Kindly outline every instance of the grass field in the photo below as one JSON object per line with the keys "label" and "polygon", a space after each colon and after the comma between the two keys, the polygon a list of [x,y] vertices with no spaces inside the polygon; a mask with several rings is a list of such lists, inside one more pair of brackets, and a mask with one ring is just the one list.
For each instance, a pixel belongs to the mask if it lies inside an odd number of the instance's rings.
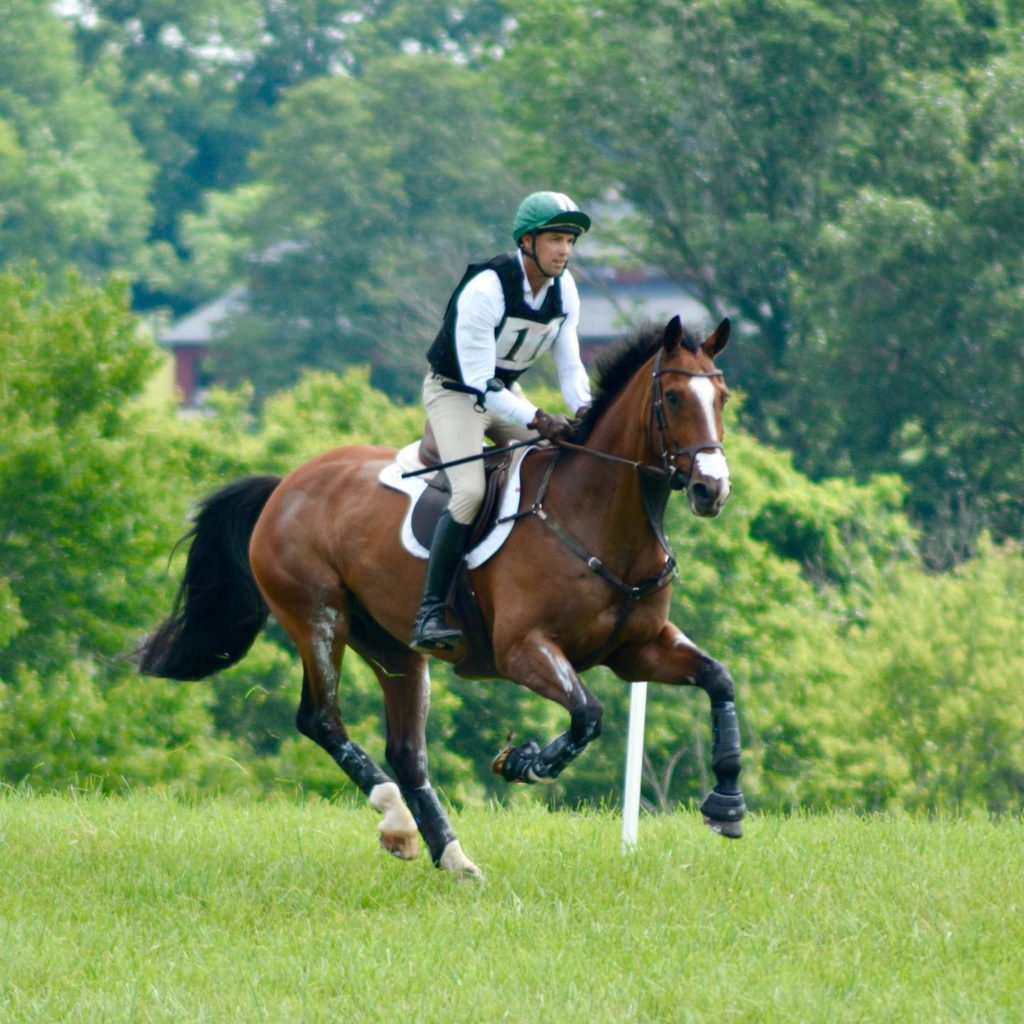
{"label": "grass field", "polygon": [[619,818],[609,813],[550,813],[541,809],[472,811],[455,818],[464,847],[489,876],[486,886],[456,881],[434,870],[427,859],[401,863],[375,850],[375,814],[319,801],[247,803],[210,799],[191,804],[149,795],[120,799],[8,795],[0,797],[0,1022],[137,1022],[474,1022],[519,1021],[596,1022],[1014,1022],[1024,1021],[1024,828],[1019,820],[905,820],[838,816],[750,819],[746,838],[737,843],[711,835],[692,814],[642,820],[639,850],[622,855]]}

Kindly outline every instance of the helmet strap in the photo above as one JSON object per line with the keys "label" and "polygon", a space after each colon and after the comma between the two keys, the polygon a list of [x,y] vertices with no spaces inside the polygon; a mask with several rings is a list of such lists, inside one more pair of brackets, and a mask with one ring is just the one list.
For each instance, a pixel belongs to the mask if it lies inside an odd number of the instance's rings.
{"label": "helmet strap", "polygon": [[[525,258],[531,259],[546,278],[550,276],[541,265],[536,255],[536,240],[541,231],[533,230],[527,234],[531,240],[531,248],[527,249],[525,245],[521,245],[521,250]],[[522,236],[519,242],[522,242],[522,238],[527,236]]]}
{"label": "helmet strap", "polygon": [[[538,231],[534,231],[528,232],[527,236],[531,241],[531,245],[529,249],[524,245],[521,244],[521,249],[525,257],[532,260],[540,266],[536,256],[536,242]],[[520,240],[522,244],[522,237]]]}

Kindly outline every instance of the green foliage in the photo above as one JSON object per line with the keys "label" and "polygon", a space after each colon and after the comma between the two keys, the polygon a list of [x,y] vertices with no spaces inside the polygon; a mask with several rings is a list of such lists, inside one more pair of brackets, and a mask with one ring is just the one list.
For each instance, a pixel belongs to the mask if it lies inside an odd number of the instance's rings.
{"label": "green foliage", "polygon": [[[789,456],[767,449],[742,432],[731,431],[726,440],[733,480],[733,497],[716,521],[696,520],[682,502],[671,503],[666,521],[680,564],[680,579],[674,586],[671,618],[693,641],[726,664],[735,679],[745,745],[743,784],[757,806],[792,807],[806,802],[809,782],[817,770],[831,771],[823,739],[843,730],[843,709],[836,699],[848,684],[852,670],[845,633],[860,620],[894,571],[917,572],[911,532],[899,509],[900,487],[884,477],[862,487],[841,480],[815,485],[793,469]],[[671,806],[674,801],[698,800],[707,789],[710,747],[707,698],[701,691],[680,694],[657,686],[651,688],[647,752],[646,794],[653,806]],[[624,733],[625,705],[620,697],[618,716]]]}
{"label": "green foliage", "polygon": [[186,4],[168,4],[159,0],[88,0],[70,14],[81,60],[130,124],[134,135],[157,170],[152,235],[166,244],[175,242],[175,222],[183,207],[188,209],[202,190],[236,183],[244,170],[245,156],[260,126],[258,110],[240,109],[241,78],[261,43],[262,21],[258,4],[247,0],[200,0]]}
{"label": "green foliage", "polygon": [[321,372],[307,372],[296,386],[269,398],[262,411],[263,429],[261,435],[266,465],[276,471],[286,471],[331,448],[349,444],[363,444],[399,447],[421,436],[424,419],[423,411],[415,406],[393,404],[382,392],[371,387],[369,370],[364,367],[353,367],[338,375]]}
{"label": "green foliage", "polygon": [[216,780],[215,742],[203,693],[161,683],[143,687],[123,657],[166,600],[155,563],[166,550],[168,494],[172,492],[160,429],[170,413],[134,401],[155,365],[155,350],[127,310],[126,289],[116,282],[101,292],[70,278],[59,304],[43,299],[41,280],[0,275],[0,432],[4,438],[0,456],[0,775],[9,780],[58,787],[87,777],[100,786],[138,785],[180,778]]}
{"label": "green foliage", "polygon": [[1024,778],[1024,755],[1019,738],[1024,732],[1024,707],[1020,695],[1024,656],[1020,641],[1024,618],[1024,555],[1019,546],[999,548],[984,540],[977,556],[950,575],[899,575],[889,593],[878,596],[867,623],[853,636],[852,651],[860,675],[853,700],[857,708],[857,727],[851,735],[834,737],[836,763],[844,769],[833,799],[851,806],[896,805],[910,810],[982,807],[992,811],[1018,810]]}
{"label": "green foliage", "polygon": [[971,555],[984,528],[1000,540],[1024,534],[1017,416],[1024,390],[1017,325],[1024,314],[1022,166],[1024,51],[1019,0],[839,2],[764,0],[540,0],[514,9],[502,0],[372,0],[194,0],[91,0],[59,5],[13,0],[0,27],[0,264],[37,265],[55,295],[68,265],[92,280],[116,268],[130,276],[135,308],[168,307],[178,312],[244,281],[250,305],[219,338],[218,381],[240,388],[249,380],[259,400],[296,382],[304,370],[370,366],[374,384],[392,396],[415,399],[425,349],[463,264],[508,245],[508,220],[523,190],[556,186],[631,215],[598,217],[594,238],[623,245],[630,261],[661,266],[703,300],[711,315],[733,314],[746,339],[724,355],[731,379],[747,391],[744,422],[760,439],[792,449],[796,466],[813,477],[899,473],[908,484],[908,509],[931,567],[946,568]]}
{"label": "green foliage", "polygon": [[[416,395],[423,370],[422,353],[440,324],[443,305],[466,263],[504,245],[518,191],[500,156],[503,128],[489,106],[489,87],[478,75],[441,58],[405,57],[373,61],[360,78],[320,79],[290,92],[253,162],[265,187],[243,221],[239,255],[247,257],[248,310],[237,316],[217,345],[213,364],[224,380],[254,380],[260,395],[294,382],[302,366],[339,370],[354,363],[372,365],[374,383],[407,398]],[[203,236],[202,221],[191,222],[197,242]],[[205,236],[222,237],[213,227]]]}
{"label": "green foliage", "polygon": [[0,455],[0,573],[26,625],[0,653],[0,674],[25,658],[41,669],[64,657],[62,645],[75,645],[110,656],[122,649],[127,638],[126,627],[142,609],[124,570],[134,560],[151,558],[157,549],[159,521],[151,511],[153,492],[146,479],[145,417],[130,403],[154,365],[154,350],[127,312],[124,286],[113,285],[101,293],[70,279],[65,301],[55,305],[42,298],[40,280],[24,282],[8,274],[0,277],[0,346],[6,355],[0,363],[0,429],[5,440]]}
{"label": "green foliage", "polygon": [[153,175],[128,127],[94,82],[82,75],[66,26],[38,0],[7,0],[0,24],[0,267],[33,261],[57,288],[65,269],[71,266],[94,277],[120,267],[137,269],[151,214],[147,193]]}
{"label": "green foliage", "polygon": [[[956,216],[923,202],[865,190],[843,207],[840,218],[823,236],[820,266],[829,265],[828,281],[816,272],[804,285],[804,309],[817,334],[794,348],[801,380],[793,388],[798,414],[786,416],[786,429],[814,471],[833,469],[899,471],[911,486],[911,511],[927,528],[926,551],[935,565],[947,566],[971,553],[979,528],[987,524],[1001,537],[1019,535],[1021,474],[1015,454],[1018,429],[1010,420],[1024,384],[1016,353],[1020,343],[1011,325],[1021,316],[1020,268],[1004,262],[989,266],[989,231],[968,229]],[[842,379],[843,390],[822,390],[813,380]]]}
{"label": "green foliage", "polygon": [[[793,448],[798,466],[816,477],[840,473],[900,472],[910,484],[909,511],[926,532],[924,549],[933,565],[947,566],[970,554],[979,531],[987,525],[998,538],[1022,534],[1019,429],[1013,421],[1024,394],[1019,355],[1022,282],[1019,140],[1023,125],[1019,15],[1002,3],[820,3],[813,0],[665,0],[655,3],[616,0],[596,8],[579,0],[546,0],[521,13],[502,72],[507,109],[532,167],[560,174],[567,187],[597,196],[610,190],[629,201],[636,216],[598,229],[692,288],[715,316],[730,311],[753,333],[724,357],[732,379],[748,392],[745,420],[761,438]],[[550,46],[550,25],[563,26],[558,47]],[[587,156],[565,163],[565,151]]]}
{"label": "green foliage", "polygon": [[[369,369],[311,373],[252,413],[251,390],[216,392],[209,415],[181,420],[170,405],[139,399],[154,365],[154,349],[127,311],[123,286],[98,291],[72,279],[60,303],[44,300],[40,281],[0,277],[4,359],[0,367],[0,666],[0,774],[9,781],[56,787],[87,779],[104,788],[156,785],[257,794],[289,787],[329,796],[348,786],[329,757],[293,730],[301,670],[288,640],[274,623],[241,665],[207,683],[190,686],[138,679],[122,655],[168,611],[184,553],[165,561],[192,502],[239,474],[287,470],[323,449],[342,444],[403,444],[417,436],[420,410],[397,405],[370,385]],[[1015,738],[1024,728],[1018,688],[1024,556],[1018,547],[987,544],[955,574],[931,575],[919,563],[898,477],[813,482],[794,468],[792,459],[736,428],[734,412],[726,439],[735,492],[724,514],[713,522],[694,518],[680,499],[670,503],[666,524],[681,567],[673,592],[672,619],[734,674],[745,744],[744,786],[754,807],[844,807],[917,811],[952,808],[1017,809],[1024,770]],[[473,804],[485,799],[614,802],[619,798],[628,688],[603,670],[588,678],[606,707],[605,735],[552,787],[509,790],[488,768],[509,733],[545,742],[567,726],[564,712],[509,682],[466,682],[435,666],[429,754],[435,781],[451,801]],[[651,686],[644,800],[663,810],[698,799],[709,785],[708,704],[700,691]],[[380,760],[384,733],[380,692],[370,669],[351,653],[344,663],[341,711],[358,741]]]}
{"label": "green foliage", "polygon": [[184,688],[166,681],[148,681],[144,684],[127,672],[111,673],[109,666],[82,656],[64,666],[50,666],[45,675],[20,667],[7,682],[0,680],[0,774],[5,780],[45,790],[82,786],[113,791],[164,784],[179,785],[191,791],[204,787],[223,788],[229,745],[214,735],[208,710],[209,694],[197,688]]}
{"label": "green foliage", "polygon": [[275,122],[277,105],[291,92],[308,82],[345,74],[360,75],[372,61],[411,49],[476,64],[502,31],[503,5],[499,0],[472,0],[455,8],[440,2],[361,2],[354,0],[195,0],[187,4],[169,4],[162,0],[82,0],[65,13],[78,47],[82,76],[91,80],[125,120],[155,170],[150,244],[145,261],[135,266],[137,300],[144,308],[171,303],[178,309],[215,294],[218,282],[205,274],[209,252],[194,248],[196,237],[186,228],[189,216],[206,204],[206,195],[253,184],[249,158],[264,132]]}

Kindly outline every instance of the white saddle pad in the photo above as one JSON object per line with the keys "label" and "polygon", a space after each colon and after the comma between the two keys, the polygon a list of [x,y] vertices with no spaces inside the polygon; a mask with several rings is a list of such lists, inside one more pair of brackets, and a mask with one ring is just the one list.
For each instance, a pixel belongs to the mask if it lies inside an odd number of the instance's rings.
{"label": "white saddle pad", "polygon": [[[417,455],[419,442],[414,442],[398,452],[394,461],[382,469],[378,478],[383,485],[409,496],[409,506],[401,528],[401,540],[406,552],[423,559],[429,558],[429,551],[413,535],[411,520],[413,507],[432,477],[432,473],[403,478],[402,473],[424,468]],[[534,446],[526,446],[516,451],[502,492],[498,502],[497,520],[501,520],[518,512],[521,494],[521,465],[527,453],[534,450]],[[498,551],[507,538],[515,524],[515,520],[497,524],[465,557],[470,570],[479,567]]]}

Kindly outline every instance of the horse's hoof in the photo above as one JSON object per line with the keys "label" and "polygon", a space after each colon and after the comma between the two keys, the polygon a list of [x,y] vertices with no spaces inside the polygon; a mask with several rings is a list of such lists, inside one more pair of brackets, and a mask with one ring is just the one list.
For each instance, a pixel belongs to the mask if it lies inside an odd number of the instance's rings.
{"label": "horse's hoof", "polygon": [[481,871],[464,853],[458,840],[452,840],[445,848],[437,864],[438,868],[451,874],[460,880],[482,883],[486,880]]}
{"label": "horse's hoof", "polygon": [[516,747],[509,745],[500,752],[492,762],[492,771],[510,783],[537,782],[537,778],[528,775],[528,771],[536,759],[540,749],[536,742],[531,740]]}
{"label": "horse's hoof", "polygon": [[411,861],[416,859],[419,854],[419,838],[418,833],[396,832],[381,830],[379,835],[380,845],[385,851],[402,860]]}
{"label": "horse's hoof", "polygon": [[419,853],[419,837],[415,821],[402,797],[398,786],[394,782],[388,781],[375,786],[369,795],[369,801],[372,807],[384,816],[378,827],[380,846],[393,855],[403,860],[415,860]]}
{"label": "horse's hoof", "polygon": [[508,757],[514,748],[510,745],[507,746],[493,759],[491,767],[493,773],[500,776],[503,776],[503,768]]}
{"label": "horse's hoof", "polygon": [[742,823],[739,821],[723,821],[715,820],[705,816],[704,819],[704,824],[714,832],[727,838],[734,839],[738,839],[742,837],[743,833]]}

